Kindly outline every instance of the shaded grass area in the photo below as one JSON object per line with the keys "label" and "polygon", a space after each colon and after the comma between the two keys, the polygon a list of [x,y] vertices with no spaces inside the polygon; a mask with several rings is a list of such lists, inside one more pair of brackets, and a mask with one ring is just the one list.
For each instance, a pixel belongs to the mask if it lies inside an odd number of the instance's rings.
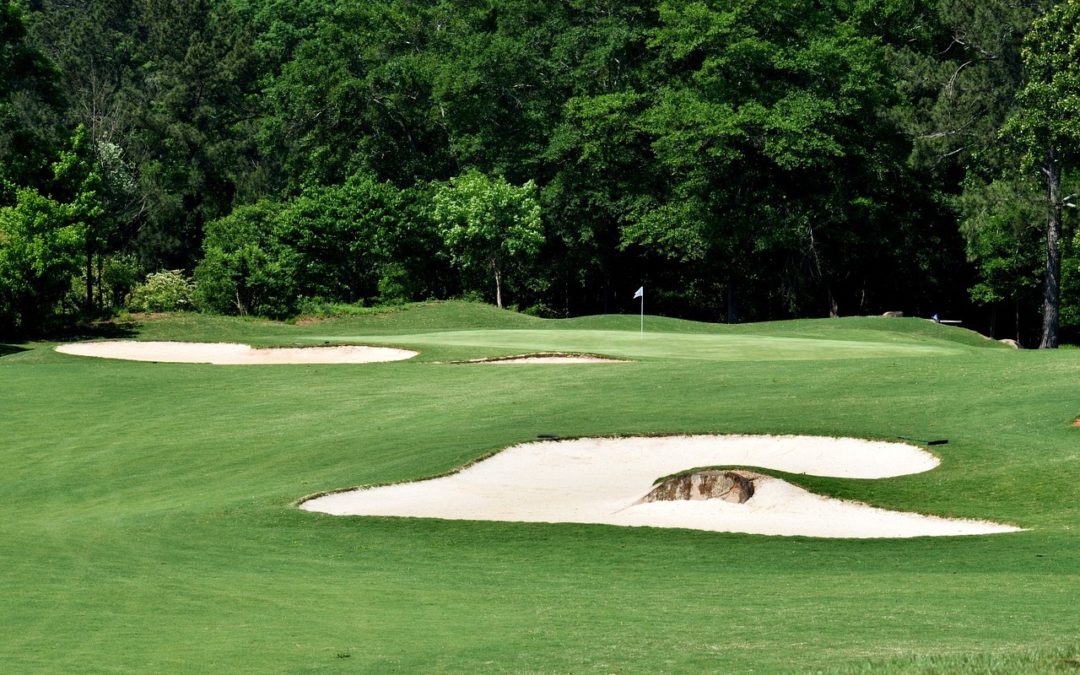
{"label": "shaded grass area", "polygon": [[[413,361],[373,365],[228,367],[116,362],[57,355],[39,344],[0,359],[0,541],[0,665],[7,671],[485,672],[569,672],[807,670],[934,672],[1064,668],[1079,627],[1080,562],[1075,558],[1080,430],[1069,426],[1080,410],[1080,354],[999,350],[901,321],[884,346],[947,347],[932,353],[817,359],[815,340],[804,340],[801,360],[748,359],[686,358],[679,340],[634,364],[486,368]],[[1016,523],[1030,531],[997,536],[895,540],[824,540],[601,526],[332,517],[295,510],[294,501],[311,492],[434,476],[543,432],[565,436],[686,433],[792,433],[892,439],[899,435],[948,437],[950,444],[933,448],[943,466],[924,474],[872,481],[802,477],[815,490],[891,508]],[[357,319],[299,327],[192,316],[149,321],[139,330],[141,339],[231,339],[285,343],[296,329],[315,335],[383,335],[400,340],[434,333],[430,316],[385,329]],[[875,343],[878,328],[843,321],[806,324],[807,337]],[[487,346],[432,341],[439,358],[516,348],[491,337]],[[468,307],[454,307],[453,332],[469,329]],[[763,337],[785,337],[799,326],[766,325]],[[550,351],[569,338],[555,333],[589,329],[555,324]],[[536,318],[510,318],[508,328],[534,330]],[[405,321],[409,310],[378,321]],[[596,330],[614,330],[602,316]]]}
{"label": "shaded grass area", "polygon": [[27,350],[23,347],[16,346],[14,345],[0,344],[0,357],[6,356],[12,354],[18,353]]}

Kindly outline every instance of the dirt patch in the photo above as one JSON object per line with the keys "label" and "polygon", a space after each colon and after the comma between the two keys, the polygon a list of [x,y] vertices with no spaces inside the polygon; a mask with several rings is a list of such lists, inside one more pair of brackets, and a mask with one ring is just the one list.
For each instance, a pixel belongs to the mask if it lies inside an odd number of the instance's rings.
{"label": "dirt patch", "polygon": [[315,325],[330,322],[334,317],[305,316],[307,317],[297,318],[292,324],[296,326],[304,326]]}
{"label": "dirt patch", "polygon": [[1080,417],[1079,417],[1075,419],[1072,425],[1074,427],[1080,427]]}
{"label": "dirt patch", "polygon": [[625,363],[625,360],[591,354],[571,353],[534,353],[528,354],[463,361],[458,363],[475,364],[489,364],[502,365],[525,364],[562,364],[585,363]]}
{"label": "dirt patch", "polygon": [[192,363],[224,365],[351,364],[382,362],[402,360],[416,356],[417,352],[393,348],[346,345],[323,347],[279,348],[253,348],[249,345],[232,343],[144,342],[138,341],[75,342],[56,347],[56,351],[67,354],[92,357],[150,362]]}
{"label": "dirt patch", "polygon": [[643,502],[718,499],[733,503],[745,503],[754,495],[754,479],[761,476],[752,473],[732,470],[707,470],[669,478],[658,485],[640,501]]}

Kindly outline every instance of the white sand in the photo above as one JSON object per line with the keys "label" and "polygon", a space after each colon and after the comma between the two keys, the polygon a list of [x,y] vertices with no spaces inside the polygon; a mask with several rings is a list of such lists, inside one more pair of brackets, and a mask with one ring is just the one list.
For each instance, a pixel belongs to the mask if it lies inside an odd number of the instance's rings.
{"label": "white sand", "polygon": [[650,491],[656,478],[693,468],[714,465],[749,465],[795,473],[870,479],[924,472],[938,466],[938,459],[926,451],[906,444],[804,436],[682,436],[584,439],[530,443],[514,446],[452,475],[436,479],[332,494],[305,501],[301,509],[339,515],[367,515],[534,522],[565,522],[684,528],[727,532],[824,537],[904,537],[979,534],[1015,531],[1019,528],[980,521],[948,519],[891,511],[815,495],[782,480],[764,477],[755,481],[755,496],[741,505],[718,500],[637,503]]}
{"label": "white sand", "polygon": [[314,364],[354,364],[403,360],[415,356],[417,352],[393,348],[361,346],[343,346],[255,349],[248,345],[231,343],[143,342],[136,341],[75,342],[56,347],[56,351],[74,355],[125,360],[180,363],[197,363],[223,365]]}

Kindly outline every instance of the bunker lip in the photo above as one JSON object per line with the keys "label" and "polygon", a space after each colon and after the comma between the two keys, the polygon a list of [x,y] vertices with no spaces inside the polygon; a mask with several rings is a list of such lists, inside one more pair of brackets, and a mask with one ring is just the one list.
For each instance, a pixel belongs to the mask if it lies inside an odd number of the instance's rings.
{"label": "bunker lip", "polygon": [[534,442],[513,446],[450,475],[427,480],[325,494],[302,501],[301,509],[335,515],[393,516],[485,521],[562,522],[679,528],[724,532],[819,537],[864,538],[973,535],[1016,531],[1021,528],[983,521],[951,519],[882,509],[863,504],[820,496],[780,479],[763,475],[753,477],[753,495],[741,504],[712,498],[645,501],[657,478],[698,466],[756,466],[788,472],[851,478],[882,478],[929,471],[940,461],[926,450],[902,443],[804,436],[698,436],[598,438]]}
{"label": "bunker lip", "polygon": [[557,352],[539,352],[507,356],[493,357],[453,362],[457,364],[482,364],[497,365],[530,364],[614,363],[627,363],[627,360],[587,353]]}
{"label": "bunker lip", "polygon": [[418,354],[414,351],[385,347],[350,345],[307,347],[280,347],[254,348],[249,345],[236,343],[212,343],[157,341],[126,341],[83,342],[60,345],[55,348],[57,352],[79,356],[149,362],[185,363],[221,365],[285,365],[308,364],[357,364],[405,360]]}

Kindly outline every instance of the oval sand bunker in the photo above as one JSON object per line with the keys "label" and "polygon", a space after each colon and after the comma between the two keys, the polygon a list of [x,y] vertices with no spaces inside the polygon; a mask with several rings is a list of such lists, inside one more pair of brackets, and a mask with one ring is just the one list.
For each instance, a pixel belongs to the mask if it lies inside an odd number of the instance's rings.
{"label": "oval sand bunker", "polygon": [[137,361],[226,365],[347,364],[382,362],[403,360],[415,356],[417,352],[386,347],[342,346],[256,349],[244,344],[228,343],[146,342],[134,341],[107,341],[65,344],[56,347],[56,351],[72,355]]}
{"label": "oval sand bunker", "polygon": [[816,495],[777,478],[755,476],[753,496],[743,503],[711,499],[642,502],[658,478],[696,467],[713,465],[756,466],[789,472],[839,477],[872,479],[923,472],[938,466],[938,459],[924,450],[905,444],[867,441],[858,439],[799,436],[682,436],[674,437],[601,438],[529,443],[512,447],[447,477],[331,494],[304,501],[302,509],[337,515],[395,516],[498,521],[594,523],[614,525],[668,527],[757,534],[863,538],[968,535],[1015,531],[1019,528],[981,521],[957,520],[893,511]]}

